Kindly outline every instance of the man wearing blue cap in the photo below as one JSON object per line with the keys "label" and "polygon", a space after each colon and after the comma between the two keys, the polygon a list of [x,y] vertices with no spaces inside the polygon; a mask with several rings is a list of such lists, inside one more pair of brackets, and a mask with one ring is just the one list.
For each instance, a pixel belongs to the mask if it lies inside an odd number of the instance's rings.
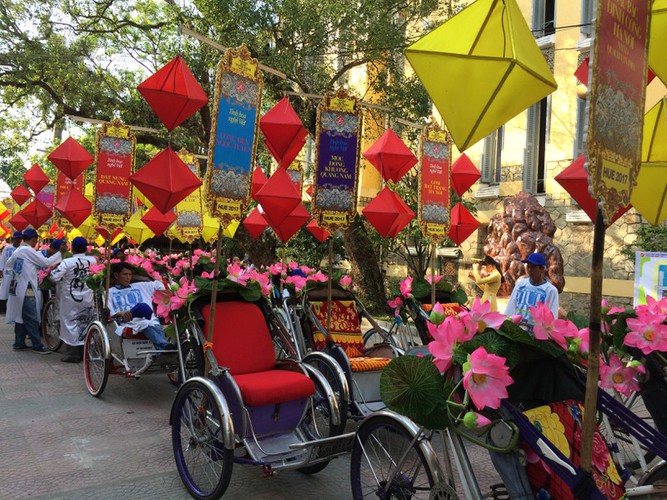
{"label": "man wearing blue cap", "polygon": [[15,323],[15,341],[13,347],[16,352],[28,349],[25,343],[26,334],[30,337],[32,344],[32,350],[44,354],[50,354],[50,351],[43,347],[40,337],[40,316],[42,297],[39,287],[38,272],[39,267],[47,268],[57,264],[62,260],[61,253],[51,246],[47,251],[47,257],[34,248],[38,241],[38,234],[34,229],[28,228],[23,233],[23,244],[17,248],[9,259],[6,267],[8,276],[11,280],[9,285],[6,323]]}
{"label": "man wearing blue cap", "polygon": [[518,315],[522,316],[521,324],[530,327],[535,325],[528,308],[536,306],[539,302],[549,306],[556,319],[558,316],[559,300],[558,295],[558,289],[546,279],[547,272],[546,265],[546,260],[543,254],[536,252],[529,255],[526,259],[522,261],[526,266],[528,277],[524,277],[518,280],[513,290],[505,310],[506,316]]}
{"label": "man wearing blue cap", "polygon": [[86,255],[88,244],[85,238],[77,237],[72,240],[71,247],[74,256],[64,259],[51,273],[51,278],[56,284],[56,295],[58,302],[60,321],[60,338],[67,346],[67,354],[60,361],[71,363],[77,363],[83,361],[83,352],[84,340],[88,325],[94,319],[93,293],[85,282],[85,278],[89,273],[89,267],[97,262],[95,257]]}
{"label": "man wearing blue cap", "polygon": [[12,245],[9,245],[4,248],[0,257],[0,278],[2,278],[2,283],[0,283],[0,301],[6,301],[8,297],[8,294],[10,279],[3,279],[6,274],[6,266],[7,262],[16,249],[20,246],[24,235],[20,231],[16,231],[12,237]]}

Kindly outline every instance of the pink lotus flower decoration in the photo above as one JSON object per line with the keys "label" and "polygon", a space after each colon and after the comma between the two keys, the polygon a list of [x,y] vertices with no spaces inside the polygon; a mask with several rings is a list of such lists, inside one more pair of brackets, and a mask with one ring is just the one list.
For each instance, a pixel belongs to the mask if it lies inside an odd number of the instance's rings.
{"label": "pink lotus flower decoration", "polygon": [[466,427],[472,430],[484,427],[493,423],[486,417],[478,413],[470,411],[466,413],[463,419],[463,422]]}
{"label": "pink lotus flower decoration", "polygon": [[247,286],[247,282],[249,278],[245,270],[241,267],[239,263],[236,263],[228,265],[227,270],[228,275],[227,278],[231,281],[239,284],[243,286]]}
{"label": "pink lotus flower decoration", "polygon": [[444,321],[447,316],[442,305],[437,301],[433,307],[431,312],[429,316],[429,322],[435,325],[440,325]]}
{"label": "pink lotus flower decoration", "polygon": [[600,386],[603,388],[612,388],[626,396],[630,396],[632,392],[639,391],[639,384],[635,377],[636,371],[634,368],[625,366],[617,355],[613,354],[610,359],[608,365],[603,363],[600,367]]}
{"label": "pink lotus flower decoration", "polygon": [[435,325],[429,322],[427,324],[428,331],[434,340],[427,345],[429,351],[434,357],[433,362],[442,374],[452,365],[453,350],[455,345],[465,334],[464,324],[453,317],[447,317],[441,324]]}
{"label": "pink lotus flower decoration", "polygon": [[646,309],[637,311],[637,318],[628,318],[626,322],[630,331],[626,336],[623,343],[628,346],[637,348],[647,355],[656,350],[663,351],[667,350],[667,325],[662,324],[667,316],[664,314],[654,314]]}
{"label": "pink lotus flower decoration", "polygon": [[280,262],[278,263],[273,264],[269,267],[269,271],[273,276],[279,275],[283,275],[287,273],[287,268]]}
{"label": "pink lotus flower decoration", "polygon": [[463,313],[459,316],[463,317],[468,314],[469,319],[469,324],[468,333],[471,339],[476,333],[482,333],[488,328],[498,329],[504,322],[506,318],[506,316],[500,313],[491,311],[491,302],[489,301],[482,302],[479,297],[477,297],[469,313]]}
{"label": "pink lotus flower decoration", "polygon": [[307,282],[307,278],[300,276],[295,276],[290,276],[285,279],[285,282],[294,286],[296,291],[299,292],[305,287]]}
{"label": "pink lotus flower decoration", "polygon": [[639,306],[635,309],[637,313],[646,311],[658,315],[667,315],[667,297],[662,298],[660,301],[655,300],[652,296],[649,295],[645,297],[648,304]]}
{"label": "pink lotus flower decoration", "polygon": [[352,278],[348,275],[344,275],[339,281],[340,286],[346,289],[350,286],[352,282]]}
{"label": "pink lotus flower decoration", "polygon": [[309,278],[306,279],[318,282],[326,282],[328,281],[328,277],[323,273],[321,271],[317,271],[317,272],[307,277]]}
{"label": "pink lotus flower decoration", "polygon": [[101,273],[105,271],[107,265],[103,264],[92,264],[89,268],[89,274],[92,275],[96,275]]}
{"label": "pink lotus flower decoration", "polygon": [[443,276],[435,275],[437,276],[429,275],[426,277],[426,281],[430,284],[433,285],[434,283],[436,284],[442,280],[443,278]]}
{"label": "pink lotus flower decoration", "polygon": [[501,400],[508,397],[507,388],[514,381],[509,374],[509,369],[505,364],[505,359],[496,355],[487,353],[485,347],[480,347],[469,355],[468,361],[464,366],[463,385],[475,406],[480,410],[486,407],[493,409],[499,408]]}
{"label": "pink lotus flower decoration", "polygon": [[602,312],[602,313],[606,315],[610,315],[619,313],[624,312],[625,309],[621,308],[622,307],[611,306],[606,299],[603,298],[601,302]]}
{"label": "pink lotus flower decoration", "polygon": [[209,279],[213,279],[214,277],[214,271],[208,272],[205,271],[201,273],[201,277],[204,278]]}
{"label": "pink lotus flower decoration", "polygon": [[403,296],[403,297],[408,298],[411,296],[412,292],[412,288],[413,278],[408,276],[405,280],[400,283],[400,291]]}
{"label": "pink lotus flower decoration", "polygon": [[265,273],[261,273],[254,269],[247,270],[248,279],[259,283],[262,294],[268,296],[272,289],[273,285],[270,280],[269,276]]}

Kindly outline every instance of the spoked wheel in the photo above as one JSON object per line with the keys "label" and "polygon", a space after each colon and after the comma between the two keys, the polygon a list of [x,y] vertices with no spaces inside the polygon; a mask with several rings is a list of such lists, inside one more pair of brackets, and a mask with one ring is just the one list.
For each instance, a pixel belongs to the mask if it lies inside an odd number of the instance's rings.
{"label": "spoked wheel", "polygon": [[365,348],[370,348],[376,345],[383,344],[387,343],[389,341],[394,347],[398,347],[395,336],[395,334],[383,329],[382,335],[379,331],[374,328],[367,330],[363,335],[363,340]]}
{"label": "spoked wheel", "polygon": [[93,396],[98,397],[104,391],[108,378],[111,364],[109,346],[105,333],[98,323],[93,323],[89,328],[85,338],[84,351],[84,375],[87,388]]}
{"label": "spoked wheel", "polygon": [[54,297],[47,301],[43,309],[41,321],[41,334],[43,343],[50,351],[55,352],[59,350],[63,343],[59,336],[60,324],[58,305]]}
{"label": "spoked wheel", "polygon": [[339,366],[333,358],[324,357],[317,354],[310,354],[304,357],[303,362],[311,366],[320,372],[324,377],[331,387],[337,400],[340,416],[340,428],[334,435],[340,434],[344,431],[347,421],[347,416],[349,404],[349,387],[347,391],[343,386],[346,382],[342,371]]}
{"label": "spoked wheel", "polygon": [[667,463],[663,461],[644,476],[640,479],[639,484],[640,486],[647,485],[652,485],[659,481],[667,481]]}
{"label": "spoked wheel", "polygon": [[[648,464],[654,459],[656,455],[634,439],[625,427],[612,421],[611,428],[613,435],[611,439],[617,446],[625,467],[632,471],[639,471],[641,468],[641,463],[639,459],[640,452],[646,464]],[[646,408],[642,398],[639,394],[634,394],[629,398],[620,395],[621,402],[634,413],[652,427],[655,427],[653,418]]]}
{"label": "spoked wheel", "polygon": [[199,500],[218,499],[225,493],[230,481],[233,464],[233,450],[226,449],[223,442],[223,423],[218,404],[212,391],[202,381],[190,380],[180,389],[176,397],[172,411],[172,443],[175,460],[180,477],[191,495]]}
{"label": "spoked wheel", "polygon": [[415,499],[429,499],[431,490],[434,485],[434,474],[425,458],[425,453],[422,447],[427,445],[420,441],[413,443],[413,436],[398,421],[386,416],[377,416],[366,421],[359,429],[355,437],[351,459],[351,480],[352,492],[354,500],[365,499]]}

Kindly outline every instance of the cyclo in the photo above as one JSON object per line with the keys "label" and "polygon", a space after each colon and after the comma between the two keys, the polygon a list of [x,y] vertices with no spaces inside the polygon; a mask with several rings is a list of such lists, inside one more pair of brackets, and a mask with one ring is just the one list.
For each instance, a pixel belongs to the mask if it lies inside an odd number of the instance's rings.
{"label": "cyclo", "polygon": [[[189,305],[185,328],[189,336],[196,337],[205,347],[204,354],[209,368],[205,377],[196,376],[187,380],[178,391],[171,411],[172,441],[175,460],[181,479],[192,496],[201,499],[220,498],[228,487],[234,463],[261,466],[266,476],[277,470],[295,469],[305,473],[315,473],[324,469],[331,459],[349,450],[353,433],[343,434],[343,427],[337,400],[327,379],[315,368],[299,361],[289,334],[264,298],[254,301],[247,300],[236,291],[217,292],[213,302],[210,295],[198,298]],[[277,360],[273,337],[279,337],[287,356]],[[203,334],[211,325],[212,341],[207,343]]]}
{"label": "cyclo", "polygon": [[[172,373],[178,370],[178,380],[183,381],[192,373],[203,369],[203,364],[197,362],[196,349],[192,347],[191,342],[187,335],[181,335],[176,324],[177,351],[158,351],[148,338],[141,334],[134,334],[130,328],[122,329],[122,335],[117,335],[118,323],[108,315],[108,311],[104,306],[104,287],[98,287],[94,293],[95,318],[87,328],[84,344],[84,375],[87,388],[91,395],[99,397],[105,389],[109,374],[119,374],[130,378],[139,379],[142,375],[152,373]],[[147,277],[134,275],[133,282],[151,280]]]}

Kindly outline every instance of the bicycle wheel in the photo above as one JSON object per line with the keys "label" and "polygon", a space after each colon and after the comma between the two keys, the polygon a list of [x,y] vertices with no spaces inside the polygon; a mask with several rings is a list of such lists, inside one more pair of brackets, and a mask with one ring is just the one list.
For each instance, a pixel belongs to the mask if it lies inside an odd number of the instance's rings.
{"label": "bicycle wheel", "polygon": [[431,489],[434,485],[434,473],[425,457],[424,443],[419,440],[413,443],[413,436],[400,422],[390,417],[382,415],[368,419],[359,429],[355,438],[351,458],[351,480],[352,492],[354,500],[367,499],[408,499],[413,500],[430,498]]}
{"label": "bicycle wheel", "polygon": [[224,447],[223,440],[223,427],[222,418],[228,418],[220,414],[219,406],[215,400],[215,396],[205,384],[195,379],[187,382],[179,391],[174,402],[172,412],[172,445],[177,468],[182,481],[192,497],[201,500],[218,499],[225,493],[230,481],[233,464],[233,451]]}
{"label": "bicycle wheel", "polygon": [[[630,435],[626,427],[617,424],[611,421],[611,431],[613,435],[610,440],[616,444],[618,448],[618,452],[623,463],[629,471],[639,471],[641,464],[639,456],[640,453],[647,465],[655,458],[656,454],[647,449]],[[640,394],[636,394],[628,398],[619,396],[624,405],[652,427],[655,427],[652,417],[646,408]]]}
{"label": "bicycle wheel", "polygon": [[310,365],[321,373],[329,384],[334,393],[337,401],[340,414],[340,432],[330,435],[336,435],[344,431],[347,421],[347,417],[349,406],[349,388],[343,387],[346,382],[345,377],[339,366],[333,358],[325,357],[315,352],[304,357],[303,362]]}
{"label": "bicycle wheel", "polygon": [[105,332],[97,323],[93,323],[89,328],[85,338],[84,351],[84,375],[87,388],[91,395],[98,397],[104,391],[108,378],[111,364],[109,347]]}
{"label": "bicycle wheel", "polygon": [[652,485],[659,481],[667,481],[667,462],[662,462],[645,475],[638,481],[640,486],[648,485]]}
{"label": "bicycle wheel", "polygon": [[43,309],[41,321],[41,334],[43,343],[50,351],[55,352],[59,350],[63,343],[59,336],[60,322],[58,307],[55,296],[47,301]]}

